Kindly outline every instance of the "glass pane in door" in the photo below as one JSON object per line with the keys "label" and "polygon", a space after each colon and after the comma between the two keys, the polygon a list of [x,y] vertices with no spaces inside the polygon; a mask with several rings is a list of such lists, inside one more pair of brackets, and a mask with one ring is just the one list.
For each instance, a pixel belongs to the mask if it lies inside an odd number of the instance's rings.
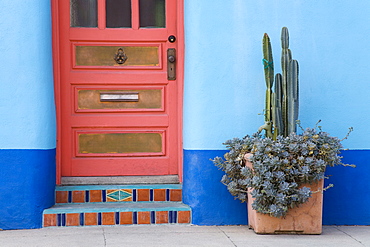
{"label": "glass pane in door", "polygon": [[165,0],[139,0],[140,22],[140,27],[149,28],[165,28],[166,24],[165,9]]}
{"label": "glass pane in door", "polygon": [[70,24],[71,27],[97,27],[97,21],[98,17],[97,10],[97,0],[70,0],[70,13],[71,17]]}
{"label": "glass pane in door", "polygon": [[106,0],[106,27],[109,28],[130,28],[131,26],[131,0]]}

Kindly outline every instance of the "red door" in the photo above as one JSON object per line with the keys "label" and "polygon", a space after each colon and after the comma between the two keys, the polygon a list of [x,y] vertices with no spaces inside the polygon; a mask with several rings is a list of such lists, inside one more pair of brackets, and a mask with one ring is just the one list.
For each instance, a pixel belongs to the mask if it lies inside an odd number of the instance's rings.
{"label": "red door", "polygon": [[58,119],[58,157],[59,169],[61,177],[78,176],[116,176],[139,175],[174,175],[179,174],[181,144],[182,82],[182,20],[181,16],[182,8],[181,1],[167,0],[55,0],[53,9],[55,30],[54,35],[55,53],[56,92]]}

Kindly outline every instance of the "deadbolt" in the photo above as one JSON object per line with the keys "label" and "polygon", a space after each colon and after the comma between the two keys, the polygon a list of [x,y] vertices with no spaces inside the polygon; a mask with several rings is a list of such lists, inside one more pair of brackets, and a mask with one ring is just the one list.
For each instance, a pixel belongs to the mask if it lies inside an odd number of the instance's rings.
{"label": "deadbolt", "polygon": [[176,41],[176,37],[174,35],[170,35],[168,38],[168,41],[172,43]]}

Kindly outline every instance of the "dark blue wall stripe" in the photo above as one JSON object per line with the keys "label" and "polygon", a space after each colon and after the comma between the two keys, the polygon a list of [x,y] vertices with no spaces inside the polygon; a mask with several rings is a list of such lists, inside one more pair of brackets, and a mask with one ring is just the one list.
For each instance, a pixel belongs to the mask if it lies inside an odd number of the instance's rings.
{"label": "dark blue wall stripe", "polygon": [[198,225],[224,225],[247,224],[247,215],[246,204],[240,203],[240,201],[234,199],[227,190],[226,186],[219,182],[224,174],[209,160],[217,156],[223,156],[226,151],[214,150],[184,150],[184,163],[183,202],[192,207],[192,223]]}
{"label": "dark blue wall stripe", "polygon": [[356,168],[338,166],[336,167],[329,167],[326,172],[326,174],[330,178],[326,180],[326,185],[330,183],[334,184],[334,187],[324,192],[323,215],[323,224],[328,225],[370,225],[370,192],[370,150],[342,150],[343,162],[357,165]]}
{"label": "dark blue wall stripe", "polygon": [[55,149],[47,150],[13,150],[4,149],[0,151],[0,165],[1,169],[0,176],[1,185],[0,192],[0,229],[17,229],[38,228],[42,227],[42,213],[44,209],[52,206],[55,202],[54,198],[55,190]]}
{"label": "dark blue wall stripe", "polygon": [[[216,168],[210,160],[217,156],[223,156],[226,151],[222,150],[184,150],[184,168],[183,201],[192,207],[192,223],[198,225],[222,225],[247,224],[247,214],[246,205],[241,203],[230,195],[226,188],[220,181],[224,173]],[[334,187],[329,189],[324,193],[323,216],[323,224],[328,225],[370,225],[370,212],[369,208],[370,202],[370,150],[347,150],[342,152],[343,162],[357,165],[356,168],[337,166],[328,168],[326,174],[330,179],[326,180],[326,184],[333,183]]]}

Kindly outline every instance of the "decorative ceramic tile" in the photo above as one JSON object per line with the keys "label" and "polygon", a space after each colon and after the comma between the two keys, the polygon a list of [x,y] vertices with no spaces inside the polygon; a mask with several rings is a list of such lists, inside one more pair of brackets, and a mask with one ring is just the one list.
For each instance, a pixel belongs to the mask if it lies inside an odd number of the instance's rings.
{"label": "decorative ceramic tile", "polygon": [[66,226],[79,226],[80,224],[80,214],[78,213],[69,213],[71,214],[66,214]]}
{"label": "decorative ceramic tile", "polygon": [[154,189],[154,201],[166,201],[166,190],[164,189]]}
{"label": "decorative ceramic tile", "polygon": [[84,213],[80,213],[80,217],[79,218],[80,222],[80,226],[84,226],[85,221],[84,220]]}
{"label": "decorative ceramic tile", "polygon": [[138,213],[136,212],[132,212],[132,224],[138,224]]}
{"label": "decorative ceramic tile", "polygon": [[115,224],[118,225],[120,224],[120,212],[116,212],[113,214],[115,214],[114,218],[115,220]]}
{"label": "decorative ceramic tile", "polygon": [[107,200],[106,194],[107,194],[106,190],[102,190],[102,202],[106,202]]}
{"label": "decorative ceramic tile", "polygon": [[170,191],[170,201],[182,201],[182,190],[173,189],[171,190]]}
{"label": "decorative ceramic tile", "polygon": [[120,220],[120,224],[123,225],[130,224],[134,224],[133,221],[133,212],[120,212],[119,214]]}
{"label": "decorative ceramic tile", "polygon": [[137,191],[138,190],[134,189],[132,191],[132,201],[135,202],[137,201]]}
{"label": "decorative ceramic tile", "polygon": [[77,203],[84,203],[85,201],[85,191],[73,191],[72,194],[72,202]]}
{"label": "decorative ceramic tile", "polygon": [[177,223],[177,211],[169,211],[169,223]]}
{"label": "decorative ceramic tile", "polygon": [[97,213],[85,213],[84,216],[84,225],[96,225],[98,224],[97,219]]}
{"label": "decorative ceramic tile", "polygon": [[156,224],[156,212],[155,211],[151,211],[150,214],[150,223],[152,224]]}
{"label": "decorative ceramic tile", "polygon": [[170,189],[166,189],[166,201],[169,201],[170,199]]}
{"label": "decorative ceramic tile", "polygon": [[178,223],[182,223],[187,224],[185,223],[189,224],[191,221],[191,215],[190,211],[178,211]]}
{"label": "decorative ceramic tile", "polygon": [[[43,227],[58,226],[62,227],[73,226],[87,226],[110,225],[152,224],[187,224],[191,223],[191,211],[177,211],[177,202],[182,202],[182,193],[181,186],[175,185],[153,185],[103,186],[92,186],[77,186],[57,187],[56,194],[56,202],[61,204],[74,203],[87,203],[84,206],[88,212],[83,212],[80,205],[76,205],[76,211],[70,208],[71,205],[57,205],[57,209],[46,210],[43,216]],[[128,209],[125,204],[120,204],[110,210],[108,205],[101,212],[98,208],[106,203],[111,203],[114,202],[127,202]],[[149,202],[159,202],[165,206],[169,202],[170,207],[164,207],[162,211],[154,206]],[[60,207],[67,207],[66,211],[60,209]],[[140,207],[144,205],[149,207],[147,209]],[[183,205],[178,209],[184,210]],[[124,210],[133,210],[128,212]],[[133,206],[137,203],[137,207]],[[158,203],[153,204],[158,206]],[[171,201],[176,203],[170,203]]]}
{"label": "decorative ceramic tile", "polygon": [[168,219],[169,219],[168,215],[169,217],[168,211],[158,211],[156,212],[156,216],[155,223],[158,224],[162,224],[169,223]]}
{"label": "decorative ceramic tile", "polygon": [[140,224],[149,224],[151,223],[150,219],[151,213],[147,211],[143,211],[141,212],[137,212],[137,223]]}
{"label": "decorative ceramic tile", "polygon": [[150,190],[148,189],[138,189],[137,191],[138,197],[137,201],[149,201],[150,197]]}
{"label": "decorative ceramic tile", "polygon": [[132,201],[132,190],[120,189],[116,190],[107,190],[106,195],[107,201],[116,201],[114,202],[123,201]]}
{"label": "decorative ceramic tile", "polygon": [[97,213],[98,218],[97,221],[97,225],[102,225],[102,213]]}
{"label": "decorative ceramic tile", "polygon": [[68,203],[68,191],[56,191],[56,203]]}
{"label": "decorative ceramic tile", "polygon": [[55,214],[46,214],[44,215],[43,216],[43,227],[56,226],[57,226],[57,215]]}
{"label": "decorative ceramic tile", "polygon": [[153,189],[150,189],[149,192],[149,201],[153,201],[154,199],[154,193]]}
{"label": "decorative ceramic tile", "polygon": [[114,225],[116,224],[115,217],[116,216],[114,212],[108,212],[104,213],[103,211],[102,216],[102,225]]}
{"label": "decorative ceramic tile", "polygon": [[66,215],[64,214],[57,214],[57,226],[66,226]]}
{"label": "decorative ceramic tile", "polygon": [[90,190],[89,202],[102,202],[102,191],[100,190]]}

